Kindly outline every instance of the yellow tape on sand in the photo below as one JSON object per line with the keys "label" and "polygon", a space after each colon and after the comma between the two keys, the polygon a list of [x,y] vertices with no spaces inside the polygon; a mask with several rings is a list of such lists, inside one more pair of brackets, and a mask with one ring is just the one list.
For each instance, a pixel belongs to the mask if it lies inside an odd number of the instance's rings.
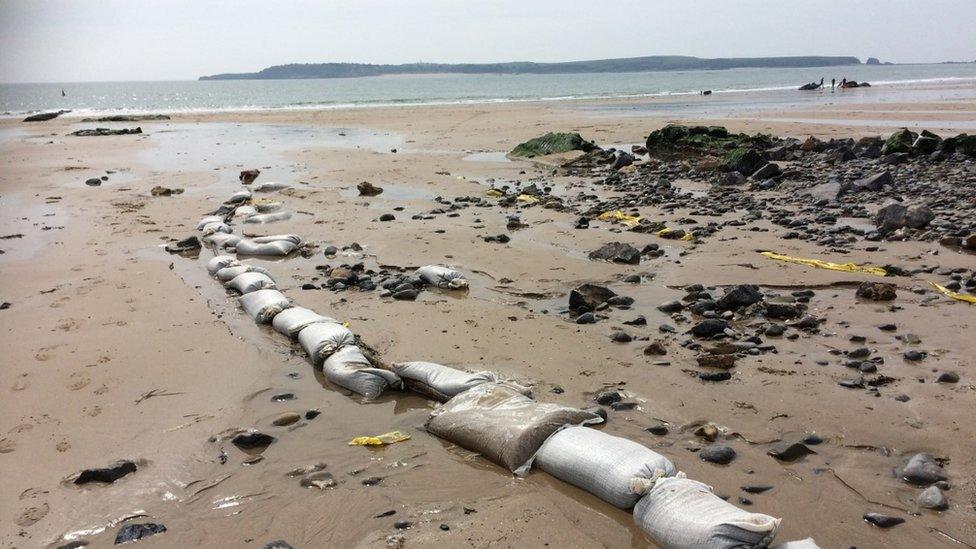
{"label": "yellow tape on sand", "polygon": [[485,194],[489,197],[498,198],[505,196],[504,192],[501,191],[497,189],[488,189]]}
{"label": "yellow tape on sand", "polygon": [[[676,229],[666,228],[657,231],[657,236],[663,237]],[[694,240],[694,236],[690,233],[685,233],[679,240],[686,241],[690,241]]]}
{"label": "yellow tape on sand", "polygon": [[930,284],[934,287],[940,292],[949,297],[953,299],[973,304],[976,304],[976,296],[957,293],[952,291],[947,288],[936,283],[930,281]]}
{"label": "yellow tape on sand", "polygon": [[521,194],[517,196],[517,201],[528,204],[533,204],[539,202],[539,199],[533,196],[525,194]]}
{"label": "yellow tape on sand", "polygon": [[639,223],[641,217],[626,214],[619,210],[605,212],[599,215],[597,219],[601,221],[615,221],[631,227]]}
{"label": "yellow tape on sand", "polygon": [[775,260],[790,262],[818,268],[840,271],[886,276],[886,272],[883,268],[870,266],[859,265],[852,263],[835,263],[814,259],[798,258],[766,251],[760,253],[766,257]]}
{"label": "yellow tape on sand", "polygon": [[411,439],[410,435],[397,431],[391,432],[376,436],[362,436],[353,438],[347,445],[373,446],[381,446]]}

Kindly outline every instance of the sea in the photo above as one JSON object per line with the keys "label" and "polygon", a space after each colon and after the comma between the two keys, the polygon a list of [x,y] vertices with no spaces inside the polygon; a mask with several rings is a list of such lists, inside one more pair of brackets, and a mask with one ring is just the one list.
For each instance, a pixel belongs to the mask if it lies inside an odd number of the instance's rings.
{"label": "sea", "polygon": [[[40,111],[67,109],[79,115],[135,114],[292,109],[366,108],[380,106],[440,104],[464,104],[695,95],[706,89],[717,95],[796,89],[799,85],[824,78],[828,89],[832,78],[839,82],[844,78],[872,83],[872,91],[887,87],[903,90],[920,89],[931,83],[956,83],[966,99],[976,95],[976,63],[955,64],[868,65],[808,68],[781,68],[623,73],[482,75],[445,74],[388,76],[338,79],[95,82],[0,84],[0,117],[17,117]],[[945,99],[940,96],[913,99]]]}

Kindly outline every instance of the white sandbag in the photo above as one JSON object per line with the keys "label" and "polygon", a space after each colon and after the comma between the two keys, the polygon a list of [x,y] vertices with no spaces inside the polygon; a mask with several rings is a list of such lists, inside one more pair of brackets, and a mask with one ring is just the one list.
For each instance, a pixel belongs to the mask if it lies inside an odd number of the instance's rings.
{"label": "white sandbag", "polygon": [[257,214],[258,212],[256,208],[252,206],[248,205],[244,205],[237,207],[234,211],[234,217],[239,218],[247,218]]}
{"label": "white sandbag", "polygon": [[434,265],[430,265],[419,268],[415,274],[423,281],[428,284],[441,288],[450,289],[460,289],[468,287],[468,282],[462,273],[456,270],[447,267]]}
{"label": "white sandbag", "polygon": [[349,329],[338,323],[312,323],[301,330],[298,335],[298,341],[316,366],[341,347],[355,344],[355,336]]}
{"label": "white sandbag", "polygon": [[272,325],[273,329],[278,332],[291,338],[295,338],[305,328],[313,324],[322,323],[328,323],[339,324],[338,321],[332,318],[320,315],[309,309],[296,306],[282,312],[275,316]]}
{"label": "white sandbag", "polygon": [[235,277],[225,285],[228,287],[236,290],[242,294],[245,294],[264,289],[276,289],[275,281],[269,275],[259,272],[245,272]]}
{"label": "white sandbag", "polygon": [[229,282],[239,275],[251,272],[262,273],[266,275],[271,276],[269,271],[262,267],[250,265],[241,264],[239,265],[230,266],[219,270],[215,273],[216,278],[223,283]]}
{"label": "white sandbag", "polygon": [[[402,388],[402,383],[395,373],[386,370],[372,367],[371,363],[367,360],[360,349],[354,345],[346,345],[335,351],[323,364],[323,372],[326,378],[331,382],[361,395],[367,399],[377,398],[387,387]],[[299,334],[300,338],[306,331],[324,324],[313,324]]]}
{"label": "white sandbag", "polygon": [[813,538],[805,538],[807,539],[785,542],[772,547],[771,549],[821,549],[816,543]]}
{"label": "white sandbag", "polygon": [[201,230],[204,236],[208,236],[217,233],[231,233],[232,231],[231,227],[225,223],[221,221],[222,222],[212,222],[205,225]]}
{"label": "white sandbag", "polygon": [[270,323],[275,315],[291,306],[290,302],[280,291],[272,289],[262,289],[242,295],[238,300],[247,314],[258,323],[265,324]]}
{"label": "white sandbag", "polygon": [[642,496],[632,489],[633,478],[650,479],[674,476],[678,471],[667,458],[636,442],[604,433],[588,427],[569,427],[552,435],[542,446],[536,455],[535,466],[560,480],[579,487],[624,510],[633,507]]}
{"label": "white sandbag", "polygon": [[241,204],[245,202],[251,198],[251,192],[247,190],[240,190],[231,195],[225,203],[228,204]]}
{"label": "white sandbag", "polygon": [[218,222],[223,222],[224,218],[221,216],[215,215],[207,216],[200,219],[197,226],[197,230],[201,230],[207,225],[211,223]]}
{"label": "white sandbag", "polygon": [[245,219],[245,223],[259,224],[276,222],[286,220],[291,218],[291,213],[286,211],[281,211],[279,212],[254,215]]}
{"label": "white sandbag", "polygon": [[210,259],[207,263],[206,268],[211,276],[221,269],[229,266],[238,265],[239,261],[235,257],[228,255],[219,255]]}
{"label": "white sandbag", "polygon": [[251,238],[251,240],[257,243],[268,243],[282,241],[288,241],[300,246],[303,240],[300,236],[293,234],[275,234],[277,235],[256,236]]}
{"label": "white sandbag", "polygon": [[672,477],[659,479],[646,495],[639,500],[634,509],[634,520],[660,546],[666,548],[699,549],[722,549],[763,548],[772,542],[782,520],[762,514],[748,512],[738,508],[715,495],[709,486],[687,478]]}
{"label": "white sandbag", "polygon": [[283,204],[279,201],[275,201],[267,199],[256,199],[252,201],[252,204],[258,213],[266,213],[275,211],[281,208]]}
{"label": "white sandbag", "polygon": [[549,403],[536,402],[513,388],[501,383],[482,383],[456,396],[431,412],[426,425],[428,432],[475,452],[521,476],[527,473],[538,450],[553,433],[567,426],[599,423],[604,420],[596,413]]}
{"label": "white sandbag", "polygon": [[206,243],[213,246],[221,250],[234,248],[241,239],[240,236],[222,232],[218,232],[203,237],[202,240]]}
{"label": "white sandbag", "polygon": [[285,184],[276,182],[267,182],[256,186],[252,188],[253,192],[259,192],[264,193],[275,192],[283,190],[291,187]]}
{"label": "white sandbag", "polygon": [[405,380],[410,380],[421,385],[421,392],[436,397],[442,402],[448,400],[456,395],[482,383],[499,381],[493,372],[486,371],[471,373],[430,362],[414,361],[394,364],[393,368],[399,377]]}
{"label": "white sandbag", "polygon": [[252,239],[243,239],[236,244],[236,251],[238,255],[265,256],[286,256],[298,249],[298,245],[293,242],[286,240],[281,240],[272,242],[258,243]]}

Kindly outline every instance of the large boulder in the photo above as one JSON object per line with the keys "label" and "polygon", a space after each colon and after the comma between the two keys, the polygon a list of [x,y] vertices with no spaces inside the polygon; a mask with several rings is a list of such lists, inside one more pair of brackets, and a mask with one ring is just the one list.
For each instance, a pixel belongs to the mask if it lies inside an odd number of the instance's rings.
{"label": "large boulder", "polygon": [[960,134],[954,138],[954,152],[964,154],[970,156],[976,156],[976,135]]}
{"label": "large boulder", "polygon": [[887,155],[893,153],[906,153],[911,152],[913,144],[919,135],[906,128],[892,134],[886,141],[881,151],[882,155]]}
{"label": "large boulder", "polygon": [[919,154],[929,154],[939,149],[942,141],[941,137],[933,133],[926,130],[923,130],[915,140],[912,146],[913,151]]}
{"label": "large boulder", "polygon": [[892,202],[879,209],[875,216],[875,223],[880,234],[886,234],[905,227],[919,229],[928,225],[934,218],[934,214],[928,206],[923,204],[908,206],[898,202]]}
{"label": "large boulder", "polygon": [[542,136],[531,139],[518,145],[510,152],[510,156],[530,158],[552,154],[564,153],[576,150],[587,152],[597,148],[594,144],[583,139],[579,133],[559,133],[551,132]]}
{"label": "large boulder", "polygon": [[766,161],[759,152],[754,149],[748,148],[736,148],[726,154],[723,160],[723,167],[725,171],[735,171],[747,176],[751,175],[766,164]]}

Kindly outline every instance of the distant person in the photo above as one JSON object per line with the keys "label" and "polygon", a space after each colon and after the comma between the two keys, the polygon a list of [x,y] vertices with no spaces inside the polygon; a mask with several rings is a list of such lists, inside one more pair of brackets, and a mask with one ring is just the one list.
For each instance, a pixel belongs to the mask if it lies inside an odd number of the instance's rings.
{"label": "distant person", "polygon": [[834,90],[836,81],[835,78],[832,78],[831,83],[831,89]]}
{"label": "distant person", "polygon": [[61,92],[62,97],[65,97],[66,95],[66,94],[63,88],[62,87]]}

